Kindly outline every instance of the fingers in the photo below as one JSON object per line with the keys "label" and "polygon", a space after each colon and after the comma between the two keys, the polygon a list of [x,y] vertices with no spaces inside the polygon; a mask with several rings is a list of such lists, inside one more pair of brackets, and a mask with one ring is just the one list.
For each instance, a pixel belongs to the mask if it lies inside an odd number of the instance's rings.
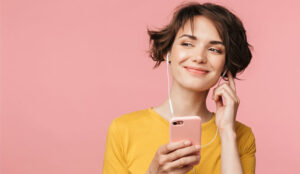
{"label": "fingers", "polygon": [[223,95],[225,98],[227,103],[228,102],[238,103],[240,102],[238,97],[236,93],[228,84],[229,83],[224,83],[218,87],[214,89],[213,94],[213,95],[212,99],[216,101],[218,105],[219,104],[223,105],[223,103],[219,97],[221,98]]}
{"label": "fingers", "polygon": [[194,165],[198,164],[200,161],[200,146],[194,145],[192,146],[191,142],[189,141],[178,141],[180,142],[171,143],[164,145],[160,147],[157,156],[157,163],[161,171],[165,171],[166,172],[171,171],[175,171],[181,173],[186,173],[192,169]]}
{"label": "fingers", "polygon": [[188,166],[189,165],[195,165],[199,163],[200,161],[200,155],[191,155],[193,156],[188,156],[180,158],[172,162],[167,163],[164,167],[166,167],[163,169],[167,171],[170,170],[175,169]]}
{"label": "fingers", "polygon": [[193,154],[198,154],[198,153],[200,149],[200,145],[195,145],[197,146],[191,146],[180,149],[177,150],[167,155],[166,158],[167,161],[173,161],[182,157]]}
{"label": "fingers", "polygon": [[231,96],[235,94],[230,94],[229,90],[226,88],[222,88],[217,90],[216,89],[214,100],[217,102],[218,106],[222,106],[223,105],[223,101],[221,100],[222,96],[225,98],[226,104],[233,104],[237,103],[237,99],[233,96]]}
{"label": "fingers", "polygon": [[222,93],[224,91],[228,92],[231,97],[231,98],[235,98],[236,96],[235,92],[231,89],[227,83],[225,83],[223,84],[217,88],[214,94],[215,95],[213,99],[216,100],[219,95],[216,94],[220,94],[220,92]]}
{"label": "fingers", "polygon": [[170,143],[165,145],[161,147],[160,152],[162,154],[167,154],[180,148],[186,147],[191,145],[191,142],[189,141],[178,141],[180,142]]}
{"label": "fingers", "polygon": [[178,171],[178,173],[186,173],[193,169],[194,165],[190,165],[183,167],[175,171]]}
{"label": "fingers", "polygon": [[[168,170],[171,171],[174,173],[181,173],[179,174],[187,173],[191,170],[193,169],[194,165],[186,165],[188,166],[184,166],[180,168],[172,169],[174,170]],[[168,172],[167,170],[166,172]]]}

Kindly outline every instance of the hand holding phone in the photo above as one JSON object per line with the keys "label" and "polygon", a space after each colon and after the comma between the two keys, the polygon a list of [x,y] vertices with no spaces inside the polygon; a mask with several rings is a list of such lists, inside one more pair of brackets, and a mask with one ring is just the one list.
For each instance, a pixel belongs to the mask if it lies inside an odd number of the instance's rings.
{"label": "hand holding phone", "polygon": [[192,145],[190,141],[186,141],[182,140],[184,141],[171,142],[167,144],[165,144],[159,147],[147,171],[147,174],[163,174],[168,173],[185,174],[189,171],[196,165],[200,162],[200,146],[198,146]]}

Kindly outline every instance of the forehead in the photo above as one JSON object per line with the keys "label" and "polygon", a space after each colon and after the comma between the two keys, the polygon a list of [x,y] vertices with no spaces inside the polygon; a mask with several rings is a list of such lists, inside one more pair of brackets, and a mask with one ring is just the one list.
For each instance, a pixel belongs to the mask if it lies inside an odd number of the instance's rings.
{"label": "forehead", "polygon": [[178,38],[183,34],[188,34],[193,35],[203,40],[217,40],[222,41],[222,40],[214,23],[208,18],[204,16],[194,16],[192,24],[192,20],[187,20],[183,26],[179,29],[177,33],[176,38]]}

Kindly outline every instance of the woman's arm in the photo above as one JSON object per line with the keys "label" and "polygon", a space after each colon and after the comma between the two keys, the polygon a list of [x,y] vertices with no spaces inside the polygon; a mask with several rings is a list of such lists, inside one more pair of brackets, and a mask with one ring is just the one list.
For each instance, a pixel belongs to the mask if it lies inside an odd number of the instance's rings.
{"label": "woman's arm", "polygon": [[116,120],[113,120],[109,127],[106,140],[106,145],[104,157],[102,173],[105,174],[109,174],[120,173],[125,174],[129,173],[128,169],[127,168],[125,157],[123,153],[123,146],[121,140],[120,131],[118,130],[118,126]]}
{"label": "woman's arm", "polygon": [[221,173],[224,174],[243,174],[243,171],[239,155],[238,150],[238,148],[236,138],[236,134],[235,130],[228,129],[228,130],[221,132],[220,131],[221,143]]}
{"label": "woman's arm", "polygon": [[[253,174],[254,172],[255,162],[254,164],[255,158],[254,154],[255,152],[255,143],[254,139],[246,145],[250,145],[249,150],[245,150],[246,154],[241,157],[245,160],[242,163],[239,154],[235,129],[235,123],[237,110],[239,105],[240,101],[236,93],[236,89],[235,85],[234,80],[230,71],[229,70],[228,75],[229,83],[225,83],[221,85],[214,89],[213,95],[213,99],[216,103],[216,124],[219,130],[221,139],[221,174],[244,174],[249,173]],[[245,168],[247,163],[251,164],[249,168]],[[222,96],[225,100],[225,104],[223,101]]]}

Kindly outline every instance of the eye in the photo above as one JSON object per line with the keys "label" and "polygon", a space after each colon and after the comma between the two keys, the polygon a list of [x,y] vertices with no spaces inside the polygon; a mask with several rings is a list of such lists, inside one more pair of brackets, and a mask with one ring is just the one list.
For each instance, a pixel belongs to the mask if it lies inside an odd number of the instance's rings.
{"label": "eye", "polygon": [[183,42],[181,45],[189,47],[190,46],[192,46],[192,44],[187,42]]}
{"label": "eye", "polygon": [[209,49],[212,50],[214,52],[220,53],[221,55],[222,51],[217,49],[211,48]]}

